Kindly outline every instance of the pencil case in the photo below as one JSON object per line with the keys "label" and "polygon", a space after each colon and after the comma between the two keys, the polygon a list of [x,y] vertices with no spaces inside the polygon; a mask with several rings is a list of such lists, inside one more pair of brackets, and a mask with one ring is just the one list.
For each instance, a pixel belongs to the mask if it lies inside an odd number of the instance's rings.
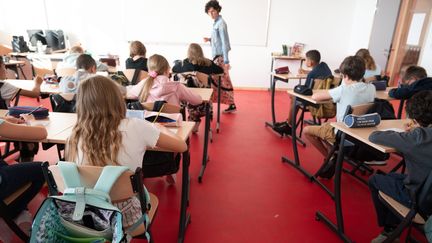
{"label": "pencil case", "polygon": [[351,128],[371,127],[372,127],[376,126],[380,124],[381,118],[379,114],[377,113],[370,113],[372,114],[358,115],[360,116],[350,114],[350,115],[345,116],[344,120],[342,121],[346,124],[345,125]]}
{"label": "pencil case", "polygon": [[[9,107],[9,115],[19,118],[20,114],[27,114],[32,112],[32,114],[35,118],[36,119],[43,119],[48,117],[49,115],[49,111],[48,109],[43,107],[25,106],[16,106],[12,107]],[[36,110],[34,109],[39,108]]]}

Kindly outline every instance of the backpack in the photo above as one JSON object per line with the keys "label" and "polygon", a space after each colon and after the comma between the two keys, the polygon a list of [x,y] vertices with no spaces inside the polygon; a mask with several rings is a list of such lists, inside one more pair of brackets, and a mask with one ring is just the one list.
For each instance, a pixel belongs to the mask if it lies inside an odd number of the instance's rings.
{"label": "backpack", "polygon": [[[30,243],[41,242],[121,242],[125,240],[125,234],[122,224],[122,214],[120,210],[112,204],[109,195],[111,188],[122,173],[129,168],[125,166],[105,166],[94,188],[84,188],[81,183],[79,173],[76,164],[71,162],[59,162],[58,166],[62,174],[64,182],[66,188],[63,195],[59,196],[49,196],[43,203],[39,209],[34,219]],[[128,233],[134,230],[144,222],[148,223],[148,217],[146,213],[144,216],[128,229]],[[147,190],[144,189],[147,202],[150,200]],[[146,237],[150,236],[146,233]]]}
{"label": "backpack", "polygon": [[[319,119],[320,118],[332,118],[336,116],[336,104],[332,103],[325,103],[327,104],[323,104],[316,106],[308,106],[308,110],[311,112],[312,116]],[[335,87],[339,85],[335,80],[333,76],[329,76],[320,82],[314,83],[314,90],[328,90]]]}
{"label": "backpack", "polygon": [[60,94],[52,94],[51,96],[50,94],[50,99],[53,111],[54,112],[58,112],[75,113],[76,97],[76,95],[74,95],[73,99],[69,101],[69,100],[64,99]]}
{"label": "backpack", "polygon": [[[158,177],[172,174],[177,173],[180,167],[180,163],[181,157],[180,153],[169,152],[155,151],[146,151],[144,155],[142,165],[143,173],[143,177],[146,178]],[[144,109],[139,102],[135,102],[128,105],[128,109],[137,110],[142,110]],[[163,104],[167,101],[156,101],[154,104],[153,111],[158,112],[163,108]]]}
{"label": "backpack", "polygon": [[[0,94],[0,109],[8,109],[8,107],[5,100],[2,98],[1,93]],[[0,82],[0,91],[4,83],[2,82]]]}
{"label": "backpack", "polygon": [[196,88],[207,88],[205,84],[204,84],[198,79],[196,75],[189,73],[178,73],[174,75],[174,81],[177,81],[187,86],[187,87]]}

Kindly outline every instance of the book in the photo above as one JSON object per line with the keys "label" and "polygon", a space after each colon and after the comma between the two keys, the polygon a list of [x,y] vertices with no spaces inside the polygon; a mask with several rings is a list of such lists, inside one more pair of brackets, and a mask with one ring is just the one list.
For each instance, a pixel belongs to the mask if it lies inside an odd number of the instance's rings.
{"label": "book", "polygon": [[178,113],[166,113],[150,111],[142,110],[127,110],[126,115],[127,118],[137,118],[142,120],[146,120],[153,123],[157,122],[158,123],[168,127],[177,127],[181,126],[181,123],[183,119],[182,114]]}

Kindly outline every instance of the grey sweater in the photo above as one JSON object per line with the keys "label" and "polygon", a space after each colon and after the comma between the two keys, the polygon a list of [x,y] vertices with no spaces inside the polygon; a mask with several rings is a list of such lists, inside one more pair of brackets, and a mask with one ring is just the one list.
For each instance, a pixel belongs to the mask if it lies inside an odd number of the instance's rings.
{"label": "grey sweater", "polygon": [[391,131],[375,131],[369,136],[369,140],[374,143],[383,145],[394,148],[404,156],[407,168],[407,176],[404,182],[407,188],[411,190],[413,189],[417,190],[421,184],[426,178],[432,169],[432,128],[425,128],[416,128],[409,132],[402,132],[402,133]]}

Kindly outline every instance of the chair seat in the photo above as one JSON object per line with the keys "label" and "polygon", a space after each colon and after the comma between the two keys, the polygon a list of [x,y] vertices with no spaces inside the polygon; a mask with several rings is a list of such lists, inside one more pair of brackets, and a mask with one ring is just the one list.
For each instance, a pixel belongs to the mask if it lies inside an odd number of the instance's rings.
{"label": "chair seat", "polygon": [[[393,208],[398,212],[401,216],[406,217],[410,209],[398,202],[396,200],[382,192],[383,191],[379,191],[379,196],[383,199]],[[421,216],[417,213],[414,218],[413,221],[414,223],[419,224],[425,224],[425,221],[422,216]]]}
{"label": "chair seat", "polygon": [[18,198],[21,195],[31,186],[31,182],[28,183],[20,188],[9,196],[3,200],[6,205],[8,205]]}
{"label": "chair seat", "polygon": [[[155,214],[157,210],[159,202],[157,197],[153,193],[149,193],[150,197],[150,200],[151,208],[148,213],[149,218],[150,222],[150,226]],[[134,230],[131,234],[134,238],[134,236],[142,235],[145,231],[145,229],[144,224],[142,224]]]}

